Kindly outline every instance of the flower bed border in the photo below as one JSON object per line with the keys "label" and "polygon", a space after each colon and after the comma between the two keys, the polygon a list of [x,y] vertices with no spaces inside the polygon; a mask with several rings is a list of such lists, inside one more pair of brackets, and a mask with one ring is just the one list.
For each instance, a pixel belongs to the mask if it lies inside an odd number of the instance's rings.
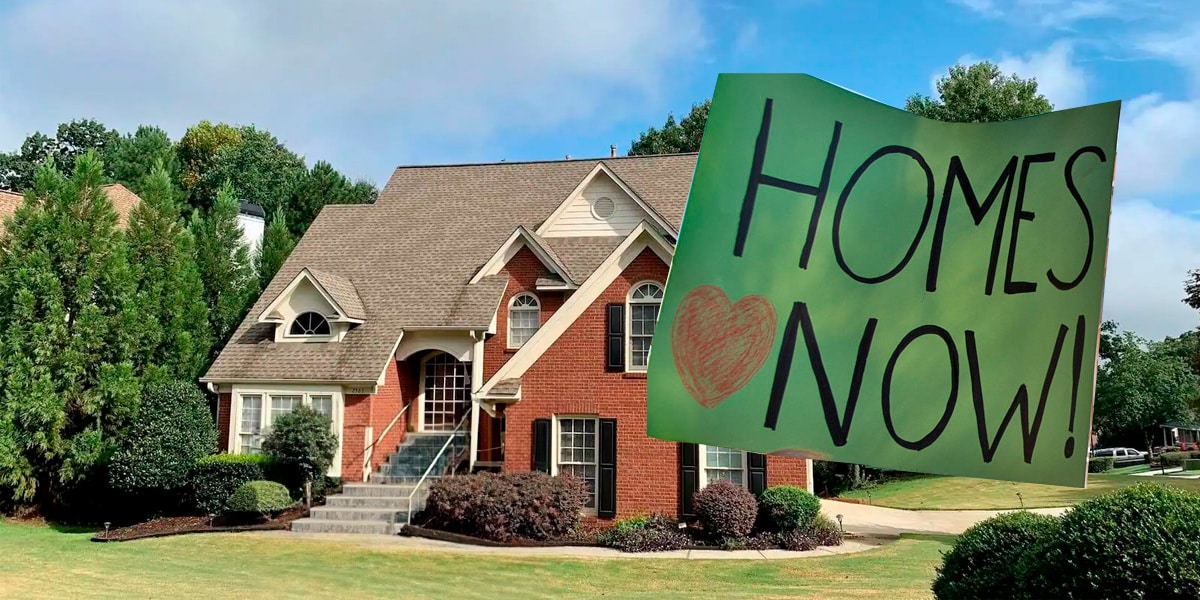
{"label": "flower bed border", "polygon": [[[502,542],[451,532],[408,524],[402,527],[398,532],[400,536],[421,538],[445,542],[486,547],[508,547],[517,548],[524,547],[528,548],[545,547],[588,547],[611,548],[598,542],[589,542],[582,540],[560,540],[542,541],[520,538],[516,538],[508,542]],[[719,546],[691,544],[679,548],[679,550],[706,550],[733,551],[738,549],[729,549]],[[858,539],[865,537],[854,534],[844,533],[844,540]],[[626,554],[647,554],[642,552],[622,552]],[[818,546],[822,548],[827,546]]]}
{"label": "flower bed border", "polygon": [[96,542],[120,542],[188,534],[209,533],[221,533],[259,531],[286,530],[290,528],[290,522],[272,522],[262,524],[214,527],[208,526],[182,529],[178,530],[154,532],[116,537],[117,536],[104,537],[104,532],[98,532],[90,540]]}

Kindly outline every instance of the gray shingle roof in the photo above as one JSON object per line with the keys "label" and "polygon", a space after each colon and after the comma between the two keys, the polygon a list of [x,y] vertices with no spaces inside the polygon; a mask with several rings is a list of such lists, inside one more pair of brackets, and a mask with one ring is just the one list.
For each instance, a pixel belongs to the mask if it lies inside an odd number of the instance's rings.
{"label": "gray shingle roof", "polygon": [[[518,163],[404,167],[396,169],[374,205],[326,205],[206,374],[205,380],[235,381],[239,380],[374,381],[379,376],[404,328],[434,326],[488,328],[508,282],[502,276],[487,277],[471,286],[470,279],[520,225],[535,231],[601,161],[677,229],[679,227],[697,155],[677,155]],[[340,343],[274,343],[271,324],[257,324],[257,317],[304,267],[338,282],[346,282],[360,299],[364,323],[354,326]],[[545,239],[546,243],[570,271],[571,277],[583,280],[622,240],[614,238]]]}
{"label": "gray shingle roof", "polygon": [[363,320],[366,316],[366,312],[359,295],[353,283],[348,279],[334,273],[309,268],[308,271],[342,309],[347,314],[341,315],[353,319]]}

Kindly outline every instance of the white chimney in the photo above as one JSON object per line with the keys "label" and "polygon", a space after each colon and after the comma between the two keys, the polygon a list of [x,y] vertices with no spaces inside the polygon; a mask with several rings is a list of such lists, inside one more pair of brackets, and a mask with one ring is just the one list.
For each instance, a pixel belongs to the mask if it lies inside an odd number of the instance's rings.
{"label": "white chimney", "polygon": [[614,159],[617,155],[617,147],[614,143],[614,145],[610,145],[610,157],[614,157]]}

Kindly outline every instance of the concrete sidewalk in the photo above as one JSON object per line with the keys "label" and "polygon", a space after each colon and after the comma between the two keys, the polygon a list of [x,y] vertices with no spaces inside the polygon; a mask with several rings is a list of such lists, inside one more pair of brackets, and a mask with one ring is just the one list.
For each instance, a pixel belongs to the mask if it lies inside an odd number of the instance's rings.
{"label": "concrete sidewalk", "polygon": [[[987,518],[1010,511],[964,510],[905,510],[822,499],[822,512],[834,520],[840,513],[843,517],[843,527],[846,532],[868,536],[893,536],[901,533],[960,534],[971,526]],[[1033,509],[1029,512],[1058,516],[1067,511],[1063,508]]]}

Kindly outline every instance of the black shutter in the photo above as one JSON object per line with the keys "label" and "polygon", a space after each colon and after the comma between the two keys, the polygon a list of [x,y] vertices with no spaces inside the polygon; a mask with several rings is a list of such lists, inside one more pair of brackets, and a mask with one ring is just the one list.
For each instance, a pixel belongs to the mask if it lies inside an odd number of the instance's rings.
{"label": "black shutter", "polygon": [[749,479],[749,491],[758,497],[767,487],[767,458],[765,454],[751,453],[747,452]]}
{"label": "black shutter", "polygon": [[624,304],[618,303],[607,304],[607,315],[606,336],[607,340],[606,351],[606,368],[610,371],[623,371],[625,367],[624,328],[625,327]]}
{"label": "black shutter", "polygon": [[699,454],[698,445],[693,443],[680,443],[679,449],[680,512],[680,518],[684,520],[696,518],[693,506],[693,496],[699,488]]}
{"label": "black shutter", "polygon": [[599,471],[597,479],[597,516],[604,518],[615,518],[617,509],[617,485],[616,474],[617,424],[616,419],[599,419]]}
{"label": "black shutter", "polygon": [[533,422],[533,470],[550,473],[551,439],[551,421],[548,419],[535,419]]}

